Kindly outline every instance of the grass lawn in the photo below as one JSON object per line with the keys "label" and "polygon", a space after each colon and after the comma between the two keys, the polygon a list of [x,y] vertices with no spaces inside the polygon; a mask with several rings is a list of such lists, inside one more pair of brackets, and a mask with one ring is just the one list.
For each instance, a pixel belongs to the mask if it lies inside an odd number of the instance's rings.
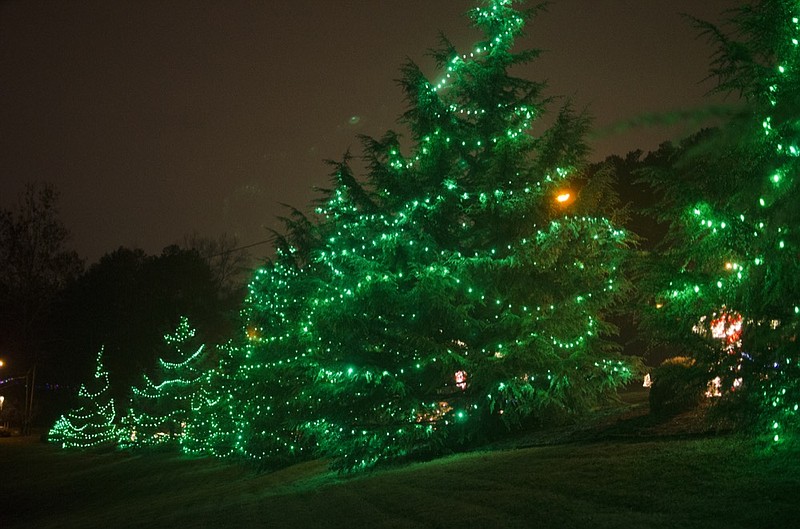
{"label": "grass lawn", "polygon": [[621,409],[612,418],[595,421],[591,428],[518,439],[496,448],[342,478],[328,471],[324,462],[309,462],[271,473],[258,473],[246,467],[220,461],[167,454],[138,455],[122,452],[83,452],[62,450],[24,438],[0,438],[0,528],[132,528],[136,527],[239,528],[300,527],[346,528],[359,527],[437,527],[448,528],[481,527],[589,528],[622,527],[729,528],[796,527],[800,513],[800,449],[788,448],[768,454],[753,441],[732,435],[690,435],[657,428],[646,416]]}

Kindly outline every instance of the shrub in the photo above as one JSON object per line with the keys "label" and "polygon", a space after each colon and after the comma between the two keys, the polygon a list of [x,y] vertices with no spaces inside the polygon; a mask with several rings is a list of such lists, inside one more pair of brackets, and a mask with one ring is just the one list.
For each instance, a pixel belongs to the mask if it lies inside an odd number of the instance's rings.
{"label": "shrub", "polygon": [[686,357],[673,357],[666,360],[654,371],[649,398],[651,413],[658,415],[674,415],[695,408],[700,404],[708,385],[708,375],[703,369],[698,367],[693,359]]}

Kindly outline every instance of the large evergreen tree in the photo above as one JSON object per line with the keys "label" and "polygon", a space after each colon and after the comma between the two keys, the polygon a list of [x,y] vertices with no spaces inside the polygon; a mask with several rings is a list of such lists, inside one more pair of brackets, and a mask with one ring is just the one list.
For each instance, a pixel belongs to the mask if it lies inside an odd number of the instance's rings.
{"label": "large evergreen tree", "polygon": [[548,109],[541,84],[511,76],[510,70],[537,57],[537,50],[513,51],[514,42],[536,10],[518,12],[509,1],[495,0],[471,11],[470,17],[484,35],[472,51],[459,54],[447,40],[433,54],[440,69],[441,80],[430,83],[415,64],[406,65],[402,82],[410,107],[403,118],[412,135],[411,155],[404,157],[396,135],[365,142],[370,169],[365,187],[355,183],[344,166],[340,171],[335,193],[322,210],[323,224],[331,234],[319,256],[335,272],[320,296],[315,318],[320,344],[314,356],[321,369],[309,399],[317,420],[315,430],[327,452],[335,454],[346,469],[415,451],[432,450],[490,431],[500,422],[513,427],[532,414],[585,409],[626,377],[614,374],[628,369],[614,359],[603,337],[611,331],[603,316],[626,287],[618,272],[627,238],[596,207],[610,196],[606,180],[582,181],[586,148],[582,140],[589,121],[564,104],[545,133],[533,134],[532,124]]}
{"label": "large evergreen tree", "polygon": [[800,293],[798,262],[800,211],[797,200],[800,147],[800,53],[800,5],[794,0],[762,0],[732,11],[727,31],[704,23],[697,24],[720,45],[711,68],[720,92],[743,96],[743,112],[728,125],[696,136],[673,153],[668,168],[651,171],[646,178],[665,196],[660,208],[671,227],[663,247],[651,264],[651,305],[649,317],[654,338],[671,345],[677,354],[690,354],[712,382],[708,395],[719,395],[740,418],[758,422],[770,429],[770,437],[779,442],[787,431],[798,426],[796,412],[800,398],[797,336]]}
{"label": "large evergreen tree", "polygon": [[626,254],[627,236],[607,216],[615,201],[606,177],[586,178],[583,139],[588,119],[565,103],[543,133],[534,133],[534,123],[548,108],[543,85],[512,76],[510,70],[537,57],[537,50],[513,51],[514,42],[537,9],[519,12],[509,0],[489,0],[469,14],[484,37],[472,50],[459,54],[447,40],[433,53],[442,79],[431,83],[413,62],[406,65],[401,83],[410,106],[402,122],[411,132],[411,146],[404,146],[398,134],[390,132],[380,139],[364,138],[365,179],[356,178],[348,159],[334,165],[332,189],[327,191],[313,221],[296,212],[287,220],[288,234],[278,239],[278,258],[254,276],[245,310],[246,338],[224,368],[227,392],[205,418],[226,430],[234,452],[258,459],[282,459],[317,449],[341,469],[353,469],[414,453],[439,453],[475,437],[488,435],[498,426],[515,427],[532,416],[583,410],[597,403],[633,374],[606,339],[614,330],[605,318],[627,287],[619,268]]}

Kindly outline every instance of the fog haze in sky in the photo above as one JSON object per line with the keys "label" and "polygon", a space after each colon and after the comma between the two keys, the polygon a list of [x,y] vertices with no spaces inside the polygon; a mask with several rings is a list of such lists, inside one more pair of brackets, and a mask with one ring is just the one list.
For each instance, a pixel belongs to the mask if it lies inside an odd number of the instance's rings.
{"label": "fog haze in sky", "polygon": [[[243,246],[270,238],[267,228],[280,228],[281,202],[306,209],[315,195],[313,189],[329,184],[325,159],[339,159],[347,149],[359,154],[358,134],[379,136],[395,125],[406,104],[394,80],[407,57],[434,73],[424,52],[437,44],[440,30],[463,52],[480,38],[463,15],[473,3],[466,0],[433,0],[101,1],[57,2],[20,1],[0,3],[0,207],[11,207],[27,180],[51,181],[62,192],[61,215],[73,235],[72,246],[90,262],[120,246],[137,246],[152,254],[195,230],[205,235],[236,234]],[[548,94],[570,96],[578,108],[587,107],[599,132],[592,140],[592,161],[634,149],[653,149],[663,140],[684,137],[699,124],[606,132],[616,123],[645,115],[710,105],[721,100],[704,97],[714,82],[704,82],[712,48],[679,13],[717,22],[722,11],[739,3],[727,0],[557,0],[529,26],[523,45],[545,49],[541,58],[516,74],[535,80],[548,80]],[[268,255],[270,246],[255,247],[255,255]]]}

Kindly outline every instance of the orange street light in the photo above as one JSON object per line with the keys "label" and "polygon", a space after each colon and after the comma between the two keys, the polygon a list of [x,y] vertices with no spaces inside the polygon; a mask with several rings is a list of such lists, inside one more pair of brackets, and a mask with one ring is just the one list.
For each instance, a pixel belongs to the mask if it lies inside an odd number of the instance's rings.
{"label": "orange street light", "polygon": [[565,206],[571,204],[575,198],[573,194],[570,190],[559,190],[555,196],[555,200],[559,206]]}

